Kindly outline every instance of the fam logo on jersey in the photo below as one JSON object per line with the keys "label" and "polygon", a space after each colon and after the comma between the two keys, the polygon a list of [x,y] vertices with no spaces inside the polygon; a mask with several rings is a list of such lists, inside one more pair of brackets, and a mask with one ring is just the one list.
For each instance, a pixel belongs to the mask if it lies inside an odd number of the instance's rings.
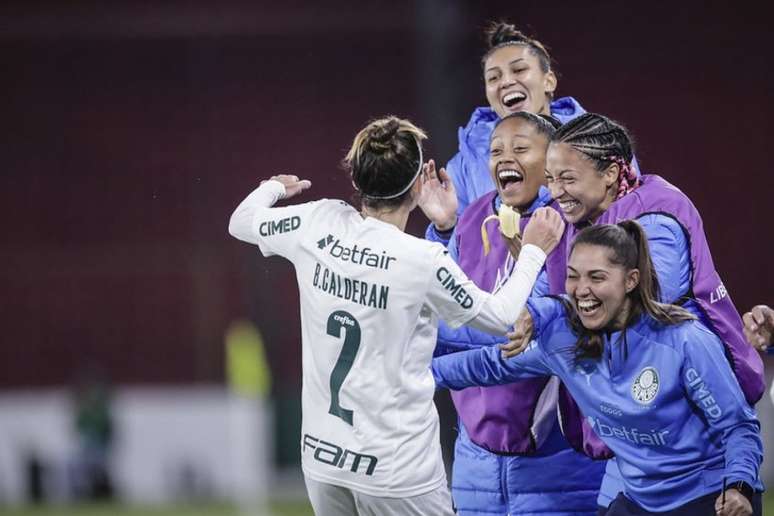
{"label": "fam logo on jersey", "polygon": [[275,221],[266,221],[261,223],[259,227],[259,234],[264,237],[276,234],[287,233],[295,230],[300,227],[300,217],[296,216],[293,216]]}
{"label": "fam logo on jersey", "polygon": [[659,375],[655,368],[651,367],[646,367],[639,373],[632,384],[631,393],[633,399],[637,402],[643,405],[648,405],[654,400],[658,392],[660,383]]}
{"label": "fam logo on jersey", "polygon": [[341,244],[340,240],[336,238],[333,235],[329,234],[317,241],[317,245],[320,250],[323,250],[330,245],[328,252],[332,257],[346,262],[384,270],[388,270],[392,262],[396,261],[397,258],[390,256],[383,250],[379,253],[367,247],[360,248],[356,243],[351,248]]}

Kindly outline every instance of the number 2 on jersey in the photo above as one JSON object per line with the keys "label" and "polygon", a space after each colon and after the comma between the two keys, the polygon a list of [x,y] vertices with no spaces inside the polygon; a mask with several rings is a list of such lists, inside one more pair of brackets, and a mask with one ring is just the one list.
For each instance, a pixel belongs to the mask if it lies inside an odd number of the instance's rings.
{"label": "number 2 on jersey", "polygon": [[337,338],[341,338],[341,330],[344,329],[344,343],[330,377],[331,404],[328,413],[336,416],[352,426],[353,422],[353,411],[342,407],[339,403],[339,394],[343,383],[353,364],[360,345],[361,333],[359,322],[348,312],[339,310],[332,313],[327,320],[327,334]]}

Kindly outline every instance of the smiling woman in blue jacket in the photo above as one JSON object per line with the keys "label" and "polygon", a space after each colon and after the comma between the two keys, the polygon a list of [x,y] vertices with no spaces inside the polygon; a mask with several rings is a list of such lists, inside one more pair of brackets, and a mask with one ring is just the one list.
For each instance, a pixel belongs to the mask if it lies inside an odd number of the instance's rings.
{"label": "smiling woman in blue jacket", "polygon": [[605,513],[611,516],[659,513],[680,516],[713,514],[730,515],[761,514],[758,471],[762,457],[758,422],[728,364],[721,341],[689,312],[679,307],[658,303],[658,282],[652,266],[645,234],[636,222],[625,221],[615,225],[598,225],[582,230],[573,242],[567,268],[566,297],[533,300],[528,303],[529,319],[535,344],[515,358],[504,359],[496,346],[435,358],[432,370],[438,386],[458,389],[476,385],[487,386],[555,374],[562,380],[578,404],[591,427],[616,456],[625,488]]}

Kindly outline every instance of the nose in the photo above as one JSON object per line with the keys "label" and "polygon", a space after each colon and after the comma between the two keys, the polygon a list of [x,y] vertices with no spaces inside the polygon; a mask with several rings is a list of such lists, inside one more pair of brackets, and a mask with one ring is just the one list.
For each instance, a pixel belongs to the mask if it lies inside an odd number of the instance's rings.
{"label": "nose", "polygon": [[575,297],[582,297],[587,295],[591,293],[590,285],[587,280],[581,278],[577,280],[575,291]]}
{"label": "nose", "polygon": [[555,180],[549,182],[548,185],[549,190],[553,199],[559,199],[564,193],[564,189],[560,181]]}

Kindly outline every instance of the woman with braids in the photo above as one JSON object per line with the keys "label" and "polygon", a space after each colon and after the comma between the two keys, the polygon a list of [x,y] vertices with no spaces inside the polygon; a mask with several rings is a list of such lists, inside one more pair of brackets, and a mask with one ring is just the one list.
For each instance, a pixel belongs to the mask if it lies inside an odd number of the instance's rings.
{"label": "woman with braids", "polygon": [[[667,303],[679,303],[692,312],[722,340],[732,368],[748,403],[752,406],[762,395],[765,387],[762,361],[753,348],[744,340],[742,321],[714,266],[699,213],[689,199],[678,189],[657,175],[637,176],[630,165],[633,155],[632,142],[625,128],[602,115],[587,113],[564,125],[553,134],[547,153],[546,177],[552,194],[568,222],[564,242],[570,242],[578,231],[589,225],[611,223],[626,219],[636,219],[642,226],[647,238],[655,270],[662,288],[660,300]],[[610,451],[596,439],[569,396],[560,387],[559,402],[564,434],[575,448],[597,458],[610,457]],[[564,292],[567,253],[557,249],[546,264],[550,293],[557,294]],[[599,504],[606,507],[617,491],[615,461],[610,461],[600,493]],[[527,328],[506,346],[506,354],[515,354],[527,344],[529,332]]]}
{"label": "woman with braids", "polygon": [[435,358],[432,367],[437,386],[457,389],[478,385],[486,386],[551,375],[558,376],[581,408],[590,427],[616,455],[624,488],[604,513],[611,516],[660,514],[673,516],[742,515],[761,514],[758,471],[762,458],[759,424],[732,371],[721,340],[684,307],[659,303],[659,281],[650,257],[647,236],[636,222],[626,220],[615,225],[599,224],[580,231],[572,244],[568,261],[564,297],[545,297],[528,301],[526,323],[532,327],[534,343],[516,357],[507,358],[495,346]]}
{"label": "woman with braids", "polygon": [[317,516],[370,515],[402,516],[453,515],[440,449],[438,417],[433,403],[434,385],[429,368],[435,343],[439,316],[455,327],[464,324],[503,335],[522,308],[548,253],[555,247],[564,229],[559,214],[549,209],[538,210],[524,230],[523,246],[514,272],[495,295],[480,290],[469,280],[441,246],[403,233],[410,213],[416,206],[428,173],[421,154],[424,132],[406,120],[389,117],[369,123],[356,137],[344,163],[361,198],[360,211],[338,200],[323,200],[282,207],[272,207],[277,200],[291,198],[312,185],[292,175],[277,175],[264,182],[235,209],[228,231],[236,238],[259,246],[264,256],[281,255],[293,263],[299,285],[303,351],[302,436],[302,461],[309,498]]}
{"label": "woman with braids", "polygon": [[[455,504],[460,515],[491,514],[541,514],[562,515],[595,514],[597,507],[596,499],[604,470],[604,463],[592,460],[571,448],[562,435],[556,414],[557,380],[541,377],[488,388],[474,387],[451,394],[459,419],[459,435],[456,443],[451,486]],[[489,168],[495,190],[482,196],[467,207],[451,237],[448,247],[451,256],[478,287],[495,293],[512,272],[517,251],[509,249],[509,241],[500,230],[496,214],[508,206],[521,215],[519,225],[523,228],[536,210],[550,202],[550,194],[544,186],[545,157],[549,139],[555,128],[548,119],[528,112],[515,112],[496,122],[491,138]],[[490,335],[469,327],[452,329],[441,322],[436,353],[496,345],[506,341],[505,337]],[[455,213],[456,201],[453,188],[443,189],[434,178],[431,170],[420,205],[435,224],[435,217]],[[546,273],[541,273],[532,295],[541,295],[547,291]]]}

